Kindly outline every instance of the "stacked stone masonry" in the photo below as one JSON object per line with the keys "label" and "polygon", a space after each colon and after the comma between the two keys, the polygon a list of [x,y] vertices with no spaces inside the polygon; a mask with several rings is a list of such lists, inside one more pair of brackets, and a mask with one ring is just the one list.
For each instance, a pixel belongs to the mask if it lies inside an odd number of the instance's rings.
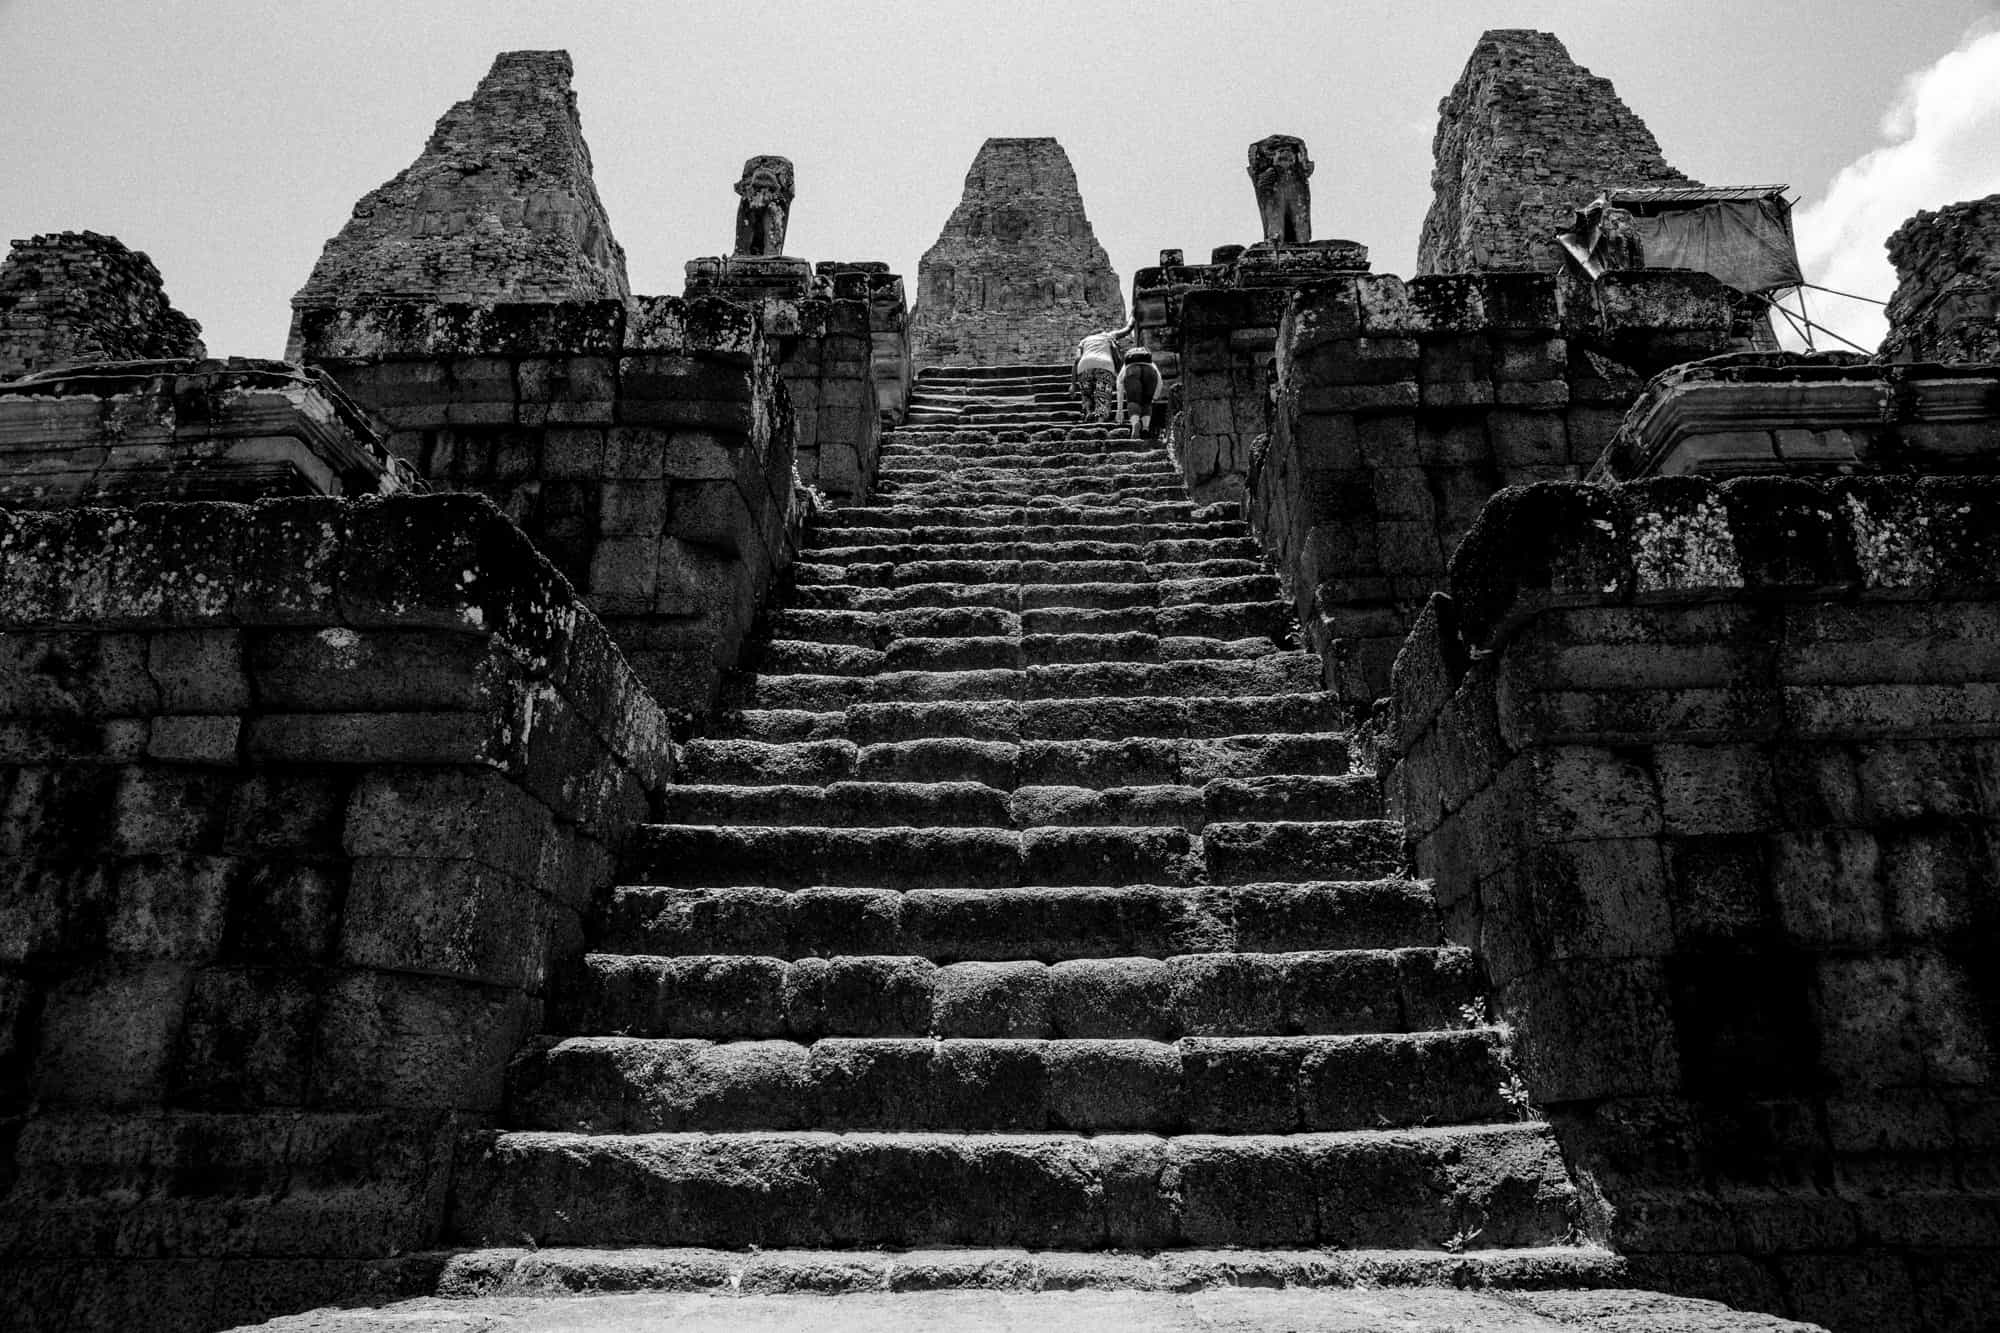
{"label": "stacked stone masonry", "polygon": [[822,262],[816,268],[797,258],[732,256],[689,261],[686,296],[714,296],[761,310],[777,374],[785,381],[793,409],[798,480],[834,503],[851,503],[866,496],[873,477],[882,421],[899,419],[907,396],[910,366],[902,281],[879,262]]}
{"label": "stacked stone masonry", "polygon": [[1439,105],[1440,118],[1434,141],[1433,202],[1422,229],[1417,274],[1526,270],[1554,271],[1562,261],[1554,234],[1570,225],[1571,213],[1609,188],[1696,183],[1666,163],[1650,130],[1618,97],[1610,82],[1575,64],[1559,39],[1547,32],[1502,29],[1483,34],[1456,86]]}
{"label": "stacked stone masonry", "polygon": [[1351,241],[1330,240],[1304,245],[1260,245],[1219,247],[1209,265],[1168,264],[1140,270],[1133,279],[1135,342],[1153,350],[1173,409],[1170,446],[1192,495],[1201,500],[1241,500],[1254,440],[1270,430],[1271,391],[1275,380],[1275,342],[1289,290],[1326,279],[1368,272],[1368,248]]}
{"label": "stacked stone masonry", "polygon": [[1405,821],[1419,872],[1434,876],[1449,936],[1485,958],[1502,1011],[1521,1034],[1522,1075],[1591,1187],[1610,1242],[1651,1280],[1848,1329],[1983,1329],[2000,1299],[2000,1192],[1994,1187],[2000,1090],[1992,969],[2000,863],[2000,555],[1992,478],[1660,480],[1613,488],[1550,484],[1506,492],[1488,507],[1452,562],[1450,596],[1434,602],[1396,663],[1391,806]]}
{"label": "stacked stone masonry", "polygon": [[[1742,332],[1736,296],[1706,275],[1637,270],[1578,287],[1556,277],[1524,274],[1330,279],[1289,294],[1277,343],[1279,389],[1268,444],[1250,462],[1248,506],[1253,530],[1282,570],[1307,642],[1323,656],[1332,689],[1359,704],[1384,694],[1395,652],[1431,592],[1442,586],[1447,560],[1490,496],[1503,485],[1582,477],[1609,445],[1648,375],[1670,364],[1739,347]],[[1188,415],[1202,409],[1190,394]]]}
{"label": "stacked stone masonry", "polygon": [[81,365],[0,384],[0,504],[40,508],[195,499],[251,500],[289,495],[370,495],[399,490],[403,479],[375,426],[326,376],[281,363],[234,358],[226,362],[189,360]]}
{"label": "stacked stone masonry", "polygon": [[523,302],[619,300],[630,294],[624,260],[595,187],[572,90],[570,57],[563,51],[516,51],[501,54],[471,97],[444,114],[416,162],[357,203],[351,220],[328,242],[307,283],[293,299],[296,320],[286,359],[301,357],[297,317],[317,308],[360,306],[376,300]]}
{"label": "stacked stone masonry", "polygon": [[1125,308],[1120,283],[1085,214],[1074,169],[1060,144],[1053,138],[993,139],[985,141],[966,176],[963,195],[938,239],[920,260],[918,299],[909,321],[912,352],[917,366],[1012,364],[1066,360],[1084,332],[1122,328]]}
{"label": "stacked stone masonry", "polygon": [[773,364],[763,310],[714,299],[636,298],[630,302],[503,304],[376,303],[356,310],[303,310],[299,322],[302,356],[389,426],[388,447],[435,487],[484,493],[528,534],[610,628],[640,676],[661,700],[690,715],[707,710],[725,668],[735,662],[759,600],[791,556],[801,507],[794,480],[793,415]]}
{"label": "stacked stone masonry", "polygon": [[85,231],[56,233],[13,241],[6,261],[0,264],[0,380],[80,362],[205,357],[198,324],[172,307],[153,261],[111,237]]}
{"label": "stacked stone masonry", "polygon": [[[0,1308],[30,1328],[208,1329],[312,1303],[442,1293],[470,1325],[496,1300],[634,1286],[705,1294],[1339,1286],[1491,1288],[1454,1317],[1767,1333],[1800,1325],[1614,1288],[1650,1284],[1872,1332],[1987,1328],[2000,1299],[2000,1018],[1988,960],[2000,938],[2000,557],[1991,368],[1739,356],[1760,334],[1743,298],[1700,274],[1533,274],[1562,215],[1607,186],[1681,181],[1637,119],[1544,33],[1489,32],[1445,106],[1419,279],[1375,277],[1352,241],[1222,247],[1204,267],[1169,251],[1134,283],[1135,320],[1178,395],[1171,451],[1077,420],[1066,359],[1079,332],[1123,323],[1122,299],[1055,140],[989,140],[921,273],[915,313],[884,264],[697,260],[690,299],[629,297],[559,53],[507,53],[406,172],[363,201],[294,304],[293,365],[73,363],[193,339],[145,262],[102,237],[39,238],[0,275],[0,356],[71,365],[0,387],[0,496],[0,559]],[[1897,238],[1891,359],[1990,357],[1991,200],[1917,217]],[[132,505],[135,499],[390,487],[389,458],[443,496]],[[314,1325],[369,1330],[434,1319],[435,1304]],[[201,468],[276,439],[297,448],[225,476]]]}
{"label": "stacked stone masonry", "polygon": [[[1310,1286],[1322,1246],[1359,1251],[1358,1264],[1500,1284],[1603,1283],[1619,1271],[1605,1252],[1570,1242],[1572,1189],[1542,1127],[1507,1106],[1505,1043],[1475,1013],[1482,983],[1469,953],[1440,947],[1428,890],[1398,875],[1400,831],[1381,820],[1375,778],[1352,757],[1343,711],[1318,688],[1318,661],[1286,643],[1283,606],[1233,507],[1190,504],[1167,459],[1040,400],[1068,377],[1062,365],[924,373],[907,424],[891,436],[874,503],[823,514],[713,732],[687,746],[660,823],[643,830],[581,969],[559,988],[548,1035],[513,1072],[511,1122],[464,1165],[451,1210],[455,1241],[505,1247],[454,1261],[455,1290],[499,1290],[534,1269],[559,1286],[580,1280],[602,1246],[666,1246],[639,1261],[729,1277],[701,1248],[809,1248],[842,1247],[842,1268],[879,1272],[882,1248],[999,1247],[1013,1265],[1100,1265],[1104,1249],[1161,1249],[1203,1284],[1256,1264]],[[951,402],[956,421],[925,421],[932,402]],[[514,1248],[520,1234],[579,1254]]]}
{"label": "stacked stone masonry", "polygon": [[2000,366],[1985,364],[1883,363],[1844,353],[1752,353],[1721,356],[1673,368],[1650,381],[1587,480],[1624,481],[1655,475],[1836,474],[1881,473],[1911,475],[1991,472],[2000,432],[1992,407],[2000,398]]}
{"label": "stacked stone masonry", "polygon": [[601,627],[514,526],[472,496],[353,501],[313,499],[0,513],[0,800],[8,812],[0,910],[0,1112],[9,1145],[0,1205],[0,1302],[11,1328],[209,1329],[330,1300],[428,1287],[436,1261],[403,1258],[437,1243],[457,1132],[498,1112],[506,1061],[539,1028],[550,969],[580,949],[584,916],[612,876],[614,849],[667,775],[666,723]]}
{"label": "stacked stone masonry", "polygon": [[1898,273],[1898,286],[1887,311],[1890,328],[1882,347],[1883,356],[1894,361],[1989,362],[2000,360],[2000,194],[1912,216],[1888,240],[1888,251]]}

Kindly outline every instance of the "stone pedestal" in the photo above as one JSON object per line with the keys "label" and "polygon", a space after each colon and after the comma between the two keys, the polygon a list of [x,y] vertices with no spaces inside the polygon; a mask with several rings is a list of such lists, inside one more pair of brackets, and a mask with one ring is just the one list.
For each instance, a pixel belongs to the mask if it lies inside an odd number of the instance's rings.
{"label": "stone pedestal", "polygon": [[404,486],[383,436],[327,376],[283,362],[233,358],[226,361],[187,359],[77,364],[0,384],[0,504],[40,509],[188,500],[250,501],[289,496],[356,497],[394,493]]}
{"label": "stone pedestal", "polygon": [[771,300],[801,300],[811,294],[812,266],[807,260],[786,256],[721,256],[691,259],[685,265],[686,297],[713,296],[744,303]]}
{"label": "stone pedestal", "polygon": [[1369,272],[1369,251],[1365,245],[1350,240],[1328,239],[1301,243],[1260,242],[1243,248],[1233,261],[1236,270],[1234,286],[1288,286],[1320,277]]}
{"label": "stone pedestal", "polygon": [[1741,474],[1950,473],[2000,471],[2000,431],[1996,431],[1992,404],[2000,400],[2000,368],[1992,365],[1889,365],[1842,353],[1808,356],[1776,352],[1715,358],[1674,368],[1651,381],[1587,479],[1608,482],[1690,474],[1715,477]]}

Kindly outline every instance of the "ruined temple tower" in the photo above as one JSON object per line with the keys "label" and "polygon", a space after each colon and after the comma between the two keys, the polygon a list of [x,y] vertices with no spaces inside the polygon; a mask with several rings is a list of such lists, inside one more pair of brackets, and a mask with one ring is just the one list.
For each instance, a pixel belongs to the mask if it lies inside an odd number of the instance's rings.
{"label": "ruined temple tower", "polygon": [[1618,97],[1611,83],[1575,63],[1554,33],[1499,28],[1483,34],[1456,85],[1442,102],[1434,141],[1433,202],[1422,229],[1417,268],[1419,274],[1554,269],[1560,260],[1553,234],[1569,222],[1571,211],[1610,187],[1689,185],[1696,183],[1666,162],[1651,131]]}
{"label": "ruined temple tower", "polygon": [[[502,52],[470,98],[455,105],[440,119],[423,151],[409,167],[356,203],[351,219],[327,245],[306,284],[292,300],[295,312],[314,307],[353,307],[373,299],[570,301],[629,296],[624,257],[594,186],[591,161],[571,88],[572,62],[565,51]],[[296,315],[287,356],[299,356]]]}
{"label": "ruined temple tower", "polygon": [[963,195],[939,237],[919,263],[919,292],[910,324],[913,361],[922,366],[1067,361],[1077,337],[1094,329],[1117,327],[1125,320],[1120,282],[1085,213],[1074,169],[1055,138],[990,138],[983,144],[966,176]]}

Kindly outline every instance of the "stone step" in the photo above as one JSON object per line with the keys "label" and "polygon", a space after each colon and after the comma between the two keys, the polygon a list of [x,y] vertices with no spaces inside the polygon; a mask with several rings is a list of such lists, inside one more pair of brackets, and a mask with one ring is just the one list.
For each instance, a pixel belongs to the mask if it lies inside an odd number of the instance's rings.
{"label": "stone step", "polygon": [[882,448],[927,447],[958,444],[967,447],[1001,445],[1028,445],[1038,441],[1066,440],[1085,444],[1123,440],[1126,448],[1160,448],[1158,442],[1133,440],[1125,427],[1115,423],[1078,421],[1067,423],[1030,423],[1017,425],[993,423],[933,422],[899,426],[883,437]]}
{"label": "stone step", "polygon": [[1225,780],[1257,780],[1279,775],[1337,777],[1349,772],[1348,745],[1342,735],[1324,734],[1241,735],[1199,740],[1147,738],[1069,741],[1011,741],[933,738],[860,745],[847,739],[771,743],[747,740],[697,739],[683,747],[677,772],[682,782],[717,784],[823,784],[845,781],[970,781],[1010,791],[1019,786],[1115,787],[1184,784],[1194,786]]}
{"label": "stone step", "polygon": [[1075,402],[1075,395],[1069,392],[1068,379],[1057,380],[1052,377],[1023,377],[1018,379],[958,385],[924,382],[912,391],[911,401],[933,404],[949,404],[956,401],[987,402]]}
{"label": "stone step", "polygon": [[[767,674],[734,679],[726,686],[728,702],[739,708],[784,709],[824,712],[870,703],[1106,699],[1140,701],[1154,698],[1263,696],[1303,692],[1321,689],[1322,662],[1315,655],[1286,650],[1256,658],[1157,662],[1076,662],[1014,668],[953,667],[898,669],[889,664],[869,674]],[[1019,640],[910,640],[905,643],[1010,644],[1018,646]],[[842,648],[847,653],[871,653],[872,649]]]}
{"label": "stone step", "polygon": [[[1032,541],[1013,536],[994,541],[974,541],[811,546],[800,554],[800,561],[817,565],[866,565],[929,564],[940,560],[982,562],[1117,562],[1140,566],[1149,563],[1146,552],[1152,543],[1114,539],[1106,540]],[[1181,543],[1158,543],[1169,550]]]}
{"label": "stone step", "polygon": [[[832,583],[795,586],[786,596],[792,606],[804,609],[847,611],[890,611],[926,608],[977,607],[1018,612],[1112,610],[1156,611],[1164,628],[1170,611],[1180,627],[1212,623],[1217,615],[1253,604],[1272,624],[1271,634],[1288,639],[1295,636],[1290,608],[1278,601],[1264,576],[1245,576],[1239,588],[1215,590],[1209,599],[1188,596],[1180,581],[1060,583],[997,582],[973,584],[944,581],[890,587]],[[1223,637],[1220,631],[1201,637]]]}
{"label": "stone step", "polygon": [[880,470],[923,476],[950,476],[978,468],[991,468],[997,472],[1020,472],[1047,466],[1053,470],[1089,468],[1123,468],[1151,476],[1178,474],[1172,459],[1162,452],[1132,448],[1108,448],[1076,440],[1064,440],[1037,450],[1029,444],[1003,444],[998,452],[971,452],[965,448],[950,450],[917,450],[913,448],[898,448],[880,453]]}
{"label": "stone step", "polygon": [[[1018,669],[1045,666],[1116,662],[1133,663],[1251,660],[1297,651],[1265,639],[1220,640],[1187,636],[1166,638],[1135,632],[1107,634],[899,636],[880,649],[813,638],[771,638],[748,648],[746,665],[766,676],[782,673],[861,675],[912,670]],[[992,608],[966,608],[1004,614]]]}
{"label": "stone step", "polygon": [[1009,790],[965,780],[839,781],[826,784],[676,784],[664,793],[658,814],[670,824],[758,827],[821,826],[831,828],[930,827],[992,827],[1024,830],[1045,827],[1178,827],[1197,833],[1211,823],[1374,819],[1381,814],[1380,788],[1371,773],[1331,777],[1284,775],[1242,779],[1218,779],[1203,786],[1158,784],[1137,786],[1020,785]]}
{"label": "stone step", "polygon": [[776,956],[588,954],[555,1000],[552,1021],[560,1034],[741,1040],[891,1037],[1177,1040],[1189,1036],[1308,1036],[1424,1032],[1461,1027],[1477,1013],[1484,977],[1468,950],[1447,947],[1258,954],[1212,953],[1149,957],[939,962],[916,955],[844,955],[787,960]]}
{"label": "stone step", "polygon": [[1239,506],[1229,502],[1201,505],[1185,500],[1141,501],[1116,505],[1092,505],[1063,503],[971,505],[931,503],[910,503],[858,505],[820,512],[814,523],[817,528],[881,527],[981,527],[1065,524],[1109,527],[1146,524],[1231,521],[1242,519]]}
{"label": "stone step", "polygon": [[1068,377],[1072,372],[1071,364],[1065,362],[1053,361],[1036,363],[985,364],[974,366],[927,366],[918,370],[916,380],[917,384],[947,383],[961,381],[984,381],[1014,377]]}
{"label": "stone step", "polygon": [[944,465],[908,463],[901,459],[884,460],[877,473],[877,484],[911,484],[937,482],[989,483],[1086,479],[1113,486],[1134,479],[1149,483],[1180,480],[1178,471],[1167,458],[1147,455],[1095,456],[1074,453],[1039,459],[1031,457],[1008,463],[992,459],[967,459]]}
{"label": "stone step", "polygon": [[[984,393],[962,389],[924,389],[913,394],[908,405],[908,413],[958,414],[969,417],[988,416],[1030,419],[1046,413],[1058,414],[1069,419],[1077,419],[1080,411],[1080,397],[1063,387],[1044,385],[1023,385],[1005,392]],[[906,416],[906,421],[916,417]]]}
{"label": "stone step", "polygon": [[882,503],[917,504],[940,502],[977,506],[1029,504],[1053,506],[1060,504],[1117,505],[1129,502],[1176,500],[1185,496],[1185,488],[1177,482],[1152,485],[1098,482],[1081,479],[1052,481],[1048,487],[1038,487],[1026,480],[1004,484],[961,483],[947,480],[915,485],[892,484],[879,487],[876,498]]}
{"label": "stone step", "polygon": [[[495,1248],[460,1251],[446,1258],[437,1286],[446,1299],[340,1312],[335,1326],[326,1310],[276,1322],[269,1333],[384,1333],[406,1333],[425,1314],[454,1328],[508,1327],[527,1318],[521,1299],[586,1295],[598,1330],[673,1328],[678,1333],[743,1333],[820,1328],[829,1333],[929,1333],[944,1328],[991,1330],[1122,1328],[1149,1333],[1211,1333],[1282,1329],[1297,1333],[1352,1333],[1365,1329],[1477,1329],[1481,1333],[1552,1333],[1563,1326],[1645,1333],[1815,1333],[1811,1326],[1734,1312],[1708,1301],[1619,1289],[1629,1278],[1622,1258],[1588,1245],[1502,1249],[1165,1249],[1149,1254],[992,1248],[895,1251],[852,1249]],[[549,1323],[524,1323],[518,1333],[577,1333],[565,1304]],[[498,1298],[490,1324],[480,1298]]]}
{"label": "stone step", "polygon": [[[1219,579],[1078,581],[1068,578],[1022,579],[1018,568],[1008,578],[996,567],[977,571],[986,577],[970,582],[958,579],[917,577],[891,584],[861,584],[835,579],[839,567],[819,566],[825,581],[796,584],[787,598],[796,607],[835,610],[890,610],[923,607],[980,606],[1021,611],[1049,608],[1102,609],[1156,607],[1162,610],[1260,603],[1280,606],[1276,579],[1264,573]],[[951,572],[936,567],[946,562],[927,562],[922,574],[931,575]],[[1061,569],[1051,568],[1047,573],[1061,575]]]}
{"label": "stone step", "polygon": [[[1281,590],[1276,578],[1260,562],[1247,560],[1214,560],[1191,563],[1148,562],[1141,560],[1026,559],[910,558],[878,562],[820,563],[803,557],[792,569],[796,588],[843,586],[889,588],[913,584],[948,583],[983,585],[1014,583],[1022,585],[1124,583],[1179,587],[1181,602],[1276,600]],[[1230,580],[1249,580],[1238,586],[1219,586]],[[913,557],[927,552],[911,551]]]}
{"label": "stone step", "polygon": [[940,738],[1004,741],[1124,741],[1143,738],[1202,739],[1289,732],[1336,733],[1351,720],[1347,711],[1320,691],[1262,696],[1126,699],[1122,698],[863,703],[836,710],[741,708],[727,711],[715,718],[718,737],[767,742],[847,740],[863,745]]}
{"label": "stone step", "polygon": [[567,1130],[595,1134],[756,1131],[1045,1132],[1266,1135],[1510,1121],[1517,1116],[1500,1091],[1508,1082],[1504,1035],[1493,1027],[1460,1031],[1308,1037],[1192,1037],[1169,1043],[1144,1039],[858,1038],[716,1042],[700,1039],[587,1036],[545,1040],[512,1066],[507,1123],[517,1130]]}
{"label": "stone step", "polygon": [[1141,546],[1189,541],[1247,542],[1244,525],[1234,521],[1211,523],[1112,524],[1108,525],[1023,523],[976,527],[899,526],[867,527],[814,527],[806,536],[807,553],[822,561],[832,552],[854,545],[931,547],[1011,542],[1032,543],[1105,543]]}
{"label": "stone step", "polygon": [[1132,1136],[770,1133],[598,1135],[537,1131],[500,1133],[464,1156],[456,1173],[447,1231],[462,1244],[532,1237],[536,1245],[857,1246],[994,1246],[1149,1250],[1178,1245],[1468,1248],[1551,1244],[1570,1232],[1577,1205],[1548,1127],[1532,1122],[1499,1126],[1263,1136]]}
{"label": "stone step", "polygon": [[1106,423],[1081,423],[1072,425],[997,432],[993,430],[942,426],[900,427],[882,438],[879,456],[891,458],[978,457],[1011,452],[1030,457],[1086,451],[1104,456],[1145,456],[1165,451],[1159,442],[1132,438],[1126,430]]}
{"label": "stone step", "polygon": [[[797,604],[771,612],[764,629],[768,638],[882,648],[901,638],[931,638],[958,635],[1090,636],[1147,634],[1161,641],[1201,641],[1231,644],[1248,638],[1276,644],[1291,636],[1290,609],[1271,601],[1161,608],[1149,605],[1106,608],[1043,607],[1016,610],[1000,605],[945,605],[841,611]],[[898,593],[910,591],[867,589],[867,593]]]}
{"label": "stone step", "polygon": [[995,426],[1027,427],[1046,424],[1080,423],[1083,419],[1075,405],[1041,407],[1000,405],[975,407],[969,406],[954,406],[946,408],[928,408],[912,404],[904,417],[907,424],[943,423],[948,424],[991,424]]}
{"label": "stone step", "polygon": [[1219,821],[1206,824],[1199,836],[1177,826],[889,827],[726,827],[652,823],[633,830],[626,859],[627,880],[680,887],[721,887],[750,884],[773,887],[988,888],[1116,883],[1178,885],[1366,879],[1403,873],[1401,825],[1385,820],[1342,821]]}
{"label": "stone step", "polygon": [[1400,878],[1358,881],[1206,887],[1122,886],[1027,887],[1011,889],[693,888],[629,885],[614,890],[595,944],[602,952],[666,955],[738,954],[790,958],[841,955],[914,955],[937,963],[1168,956],[1199,953],[1293,953],[1320,950],[1393,949],[1436,945],[1440,936],[1429,886]]}

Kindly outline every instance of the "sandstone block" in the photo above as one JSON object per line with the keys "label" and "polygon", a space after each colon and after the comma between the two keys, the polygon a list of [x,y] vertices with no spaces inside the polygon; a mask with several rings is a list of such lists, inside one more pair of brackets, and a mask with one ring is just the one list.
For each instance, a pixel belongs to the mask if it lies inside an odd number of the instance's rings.
{"label": "sandstone block", "polygon": [[158,1104],[164,1096],[173,1065],[192,978],[190,968],[178,963],[102,964],[73,971],[51,987],[43,998],[38,1044],[31,1066],[35,1098],[50,1103],[105,1107]]}
{"label": "sandstone block", "polygon": [[442,978],[365,971],[346,974],[333,983],[325,995],[316,1038],[311,1097],[320,1106],[489,1111],[497,1106],[507,1061],[539,1018],[539,1007],[517,991],[494,989]]}

